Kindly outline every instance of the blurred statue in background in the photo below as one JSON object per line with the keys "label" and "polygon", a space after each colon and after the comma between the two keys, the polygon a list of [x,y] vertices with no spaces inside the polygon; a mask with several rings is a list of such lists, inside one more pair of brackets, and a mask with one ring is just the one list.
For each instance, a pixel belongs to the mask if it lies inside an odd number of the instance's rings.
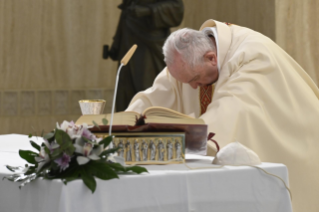
{"label": "blurred statue in background", "polygon": [[126,161],[132,161],[132,156],[131,147],[131,143],[129,141],[129,139],[125,145],[126,149]]}
{"label": "blurred statue in background", "polygon": [[168,140],[167,145],[167,160],[172,160],[173,154],[173,146],[170,140]]}
{"label": "blurred statue in background", "polygon": [[119,156],[124,158],[124,148],[123,141],[124,140],[120,139],[118,146],[120,149],[118,151]]}
{"label": "blurred statue in background", "polygon": [[164,161],[164,156],[165,152],[164,145],[161,139],[160,138],[158,145],[158,161]]}
{"label": "blurred statue in background", "polygon": [[119,78],[119,84],[116,101],[116,111],[122,111],[126,109],[134,95],[138,92],[146,89],[152,85],[155,78],[160,71],[165,67],[164,58],[162,52],[162,47],[166,39],[170,33],[170,27],[176,27],[182,22],[184,8],[182,0],[123,0],[122,4],[117,7],[122,10],[116,33],[113,39],[113,44],[108,52],[108,48],[104,49],[103,57],[106,59],[109,55],[112,60],[120,61],[133,44],[137,44],[138,48],[128,64],[124,66]]}
{"label": "blurred statue in background", "polygon": [[176,149],[176,157],[177,159],[181,159],[182,148],[180,143],[176,140],[176,145],[175,143]]}
{"label": "blurred statue in background", "polygon": [[134,145],[135,157],[135,161],[140,161],[140,157],[139,144],[138,139],[136,139]]}
{"label": "blurred statue in background", "polygon": [[156,146],[154,142],[153,141],[152,139],[150,142],[149,148],[150,146],[150,160],[155,160],[156,154]]}
{"label": "blurred statue in background", "polygon": [[142,143],[142,153],[143,157],[142,155],[143,161],[147,161],[148,153],[148,143],[143,140]]}

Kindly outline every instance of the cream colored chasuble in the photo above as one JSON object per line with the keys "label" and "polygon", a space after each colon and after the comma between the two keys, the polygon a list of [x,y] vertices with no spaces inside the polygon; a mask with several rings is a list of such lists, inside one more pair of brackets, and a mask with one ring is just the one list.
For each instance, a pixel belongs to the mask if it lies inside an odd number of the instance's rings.
{"label": "cream colored chasuble", "polygon": [[243,27],[232,25],[228,26],[216,21],[210,20],[205,22],[202,28],[216,25],[218,36],[220,75],[216,84],[212,102],[208,106],[206,113],[200,116],[199,94],[198,89],[192,89],[189,85],[178,82],[171,76],[166,68],[157,77],[152,87],[143,92],[138,93],[133,99],[127,110],[141,112],[147,107],[156,105],[170,108],[186,114],[192,114],[203,119],[209,125],[209,132],[216,133],[215,139],[222,147],[231,142],[237,140],[257,153],[263,162],[271,162],[284,163],[288,167],[294,207],[311,209],[319,207],[319,155],[319,92],[317,87],[308,75],[289,55],[270,39],[257,32]]}

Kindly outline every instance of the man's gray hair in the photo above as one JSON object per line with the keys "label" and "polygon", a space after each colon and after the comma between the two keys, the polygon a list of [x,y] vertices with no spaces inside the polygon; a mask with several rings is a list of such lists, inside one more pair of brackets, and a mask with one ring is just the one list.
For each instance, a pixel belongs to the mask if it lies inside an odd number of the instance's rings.
{"label": "man's gray hair", "polygon": [[216,48],[214,44],[205,32],[195,30],[186,28],[175,31],[171,34],[165,42],[163,48],[164,60],[168,66],[173,64],[175,58],[176,52],[180,54],[182,59],[185,63],[191,67],[195,67],[202,64],[204,60],[204,56],[208,51],[212,51],[216,52]]}

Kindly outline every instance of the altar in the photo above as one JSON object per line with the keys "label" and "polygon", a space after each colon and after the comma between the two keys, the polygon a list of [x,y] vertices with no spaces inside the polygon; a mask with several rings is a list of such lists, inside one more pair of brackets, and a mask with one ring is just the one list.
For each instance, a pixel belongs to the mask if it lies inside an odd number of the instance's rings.
{"label": "altar", "polygon": [[[19,183],[14,183],[5,179],[0,182],[0,212],[10,211],[19,212],[45,212],[89,211],[100,212],[127,211],[134,212],[163,211],[167,212],[204,211],[226,211],[246,212],[265,211],[292,212],[290,195],[283,182],[275,177],[266,174],[257,168],[245,166],[226,166],[219,168],[211,163],[213,157],[193,155],[186,155],[186,164],[154,165],[143,166],[150,172],[139,175],[133,174],[120,175],[120,179],[115,179],[104,181],[96,178],[97,188],[94,194],[78,179],[65,185],[59,180],[45,180],[39,179],[19,189]],[[0,178],[12,174],[4,165],[22,166],[26,163],[18,154],[18,149],[31,150],[32,148],[26,135],[0,135]],[[272,163],[263,163],[258,166],[270,173],[279,176],[288,186],[288,171],[285,165]],[[41,143],[35,137],[33,141]]]}

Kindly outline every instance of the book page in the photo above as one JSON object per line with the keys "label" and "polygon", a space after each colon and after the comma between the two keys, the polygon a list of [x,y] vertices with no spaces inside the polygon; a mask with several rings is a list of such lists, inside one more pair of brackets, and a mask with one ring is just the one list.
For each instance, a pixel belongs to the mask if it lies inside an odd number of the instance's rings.
{"label": "book page", "polygon": [[192,117],[187,115],[173,110],[168,108],[157,106],[153,106],[155,107],[150,107],[144,110],[143,114],[147,116],[156,116],[167,117],[183,119],[195,119]]}
{"label": "book page", "polygon": [[191,118],[193,119],[181,118],[175,118],[160,116],[146,116],[145,123],[156,123],[179,124],[205,124],[203,120],[201,119],[197,119]]}
{"label": "book page", "polygon": [[[124,112],[114,113],[113,120],[113,125],[125,125],[134,126],[136,121],[136,115],[137,117],[141,116],[136,112],[130,111],[126,112]],[[83,115],[77,120],[75,124],[81,124],[85,123],[91,126],[94,126],[93,121],[99,125],[104,125],[102,119],[106,118],[108,122],[108,126],[110,124],[111,120],[111,114],[99,114],[97,115],[94,114],[90,115]]]}
{"label": "book page", "polygon": [[155,107],[151,107],[146,109],[143,114],[146,116],[145,123],[160,123],[179,124],[204,124],[204,121],[201,119],[197,119],[192,117],[173,110],[166,108],[157,106]]}

